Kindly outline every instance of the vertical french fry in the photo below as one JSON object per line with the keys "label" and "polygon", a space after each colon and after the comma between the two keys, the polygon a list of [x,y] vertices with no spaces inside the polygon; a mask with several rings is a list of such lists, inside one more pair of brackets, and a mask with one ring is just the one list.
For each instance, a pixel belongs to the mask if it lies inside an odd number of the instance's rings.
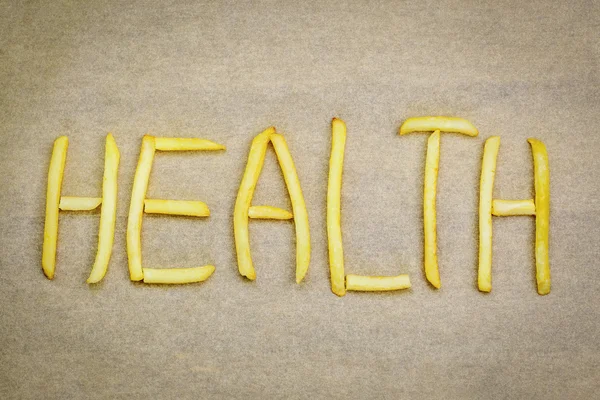
{"label": "vertical french fry", "polygon": [[53,279],[55,271],[57,238],[58,232],[58,221],[59,205],[61,194],[61,190],[67,151],[68,147],[68,138],[64,135],[55,140],[49,168],[48,177],[46,201],[46,212],[44,230],[44,235],[42,257],[42,268],[44,273],[48,279]]}
{"label": "vertical french fry", "polygon": [[440,288],[440,278],[437,259],[436,226],[436,193],[440,151],[440,131],[436,130],[428,139],[425,171],[424,186],[424,267],[427,280],[436,288]]}
{"label": "vertical french fry", "polygon": [[536,272],[537,290],[540,295],[544,295],[549,293],[551,288],[551,284],[548,243],[549,235],[549,203],[550,199],[549,174],[549,164],[548,157],[545,145],[541,141],[532,138],[528,140],[531,146],[534,166],[536,226],[535,250],[536,266]]}
{"label": "vertical french fry", "polygon": [[116,216],[117,200],[117,179],[120,154],[112,134],[108,134],[106,138],[105,161],[102,190],[102,203],[99,232],[98,248],[94,264],[91,272],[86,283],[96,283],[103,279],[106,273],[113,247]]}

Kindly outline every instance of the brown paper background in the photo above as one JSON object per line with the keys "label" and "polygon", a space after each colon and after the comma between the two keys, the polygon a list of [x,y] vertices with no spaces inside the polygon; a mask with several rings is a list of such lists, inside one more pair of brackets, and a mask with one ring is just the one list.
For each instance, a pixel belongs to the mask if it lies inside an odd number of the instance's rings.
{"label": "brown paper background", "polygon": [[[599,167],[598,153],[600,6],[596,1],[481,1],[193,2],[82,2],[0,1],[0,397],[37,399],[228,398],[516,398],[591,399],[600,389]],[[309,213],[313,251],[306,282],[294,284],[295,249],[292,222],[251,222],[251,243],[258,279],[251,283],[238,275],[232,233],[233,206],[252,137],[272,124],[285,135],[297,167]],[[206,201],[213,215],[207,219],[147,216],[143,228],[144,266],[193,266],[213,263],[218,269],[206,283],[166,287],[130,283],[127,272],[125,230],[133,176],[143,133],[161,136],[204,137],[227,145],[226,153],[157,154],[147,196]],[[476,290],[478,194],[480,162],[485,139],[493,134],[501,137],[495,198],[532,198],[532,163],[527,137],[537,137],[547,145],[551,170],[551,295],[540,297],[535,290],[533,248],[534,220],[528,217],[494,218],[493,293],[484,295]],[[92,287],[85,284],[96,252],[99,212],[61,212],[56,277],[49,282],[40,271],[46,179],[53,140],[61,134],[70,138],[63,194],[100,196],[105,133],[113,132],[121,152],[118,213],[114,251],[105,281]],[[349,128],[342,196],[346,272],[365,274],[410,273],[414,288],[400,293],[332,295],[329,288],[325,216],[325,205],[331,117],[344,118]],[[425,282],[422,270],[422,192],[426,134],[396,135],[404,118],[432,114],[460,116],[471,120],[481,131],[477,139],[447,133],[442,140],[438,203],[438,241],[442,288],[437,292]],[[254,203],[290,207],[273,151],[269,151]]]}

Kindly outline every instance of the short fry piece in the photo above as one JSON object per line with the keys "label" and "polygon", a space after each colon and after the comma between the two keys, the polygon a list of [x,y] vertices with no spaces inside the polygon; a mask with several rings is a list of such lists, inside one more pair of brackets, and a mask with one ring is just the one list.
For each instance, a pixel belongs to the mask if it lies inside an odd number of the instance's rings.
{"label": "short fry piece", "polygon": [[424,184],[424,267],[427,280],[436,288],[440,288],[440,277],[437,258],[436,227],[436,195],[438,172],[440,153],[440,131],[436,130],[428,139]]}
{"label": "short fry piece", "polygon": [[341,190],[344,154],[347,131],[345,123],[341,119],[335,118],[332,121],[332,144],[329,165],[329,169],[327,199],[327,225],[329,260],[332,292],[339,296],[344,296],[346,291],[343,249],[341,226]]}
{"label": "short fry piece", "polygon": [[143,279],[144,283],[157,284],[182,284],[198,282],[202,282],[209,278],[215,271],[215,266],[210,265],[200,267],[184,268],[158,269],[156,268],[143,268]]}
{"label": "short fry piece", "polygon": [[410,279],[408,274],[404,274],[396,276],[364,276],[349,274],[346,277],[346,290],[351,291],[389,291],[407,289],[411,287]]}
{"label": "short fry piece", "polygon": [[249,218],[256,219],[269,219],[284,220],[288,220],[293,218],[293,214],[286,210],[279,208],[271,206],[250,206],[248,213]]}
{"label": "short fry piece", "polygon": [[549,164],[548,157],[545,145],[541,141],[531,138],[527,140],[531,145],[534,167],[536,226],[535,254],[536,262],[536,277],[538,294],[542,295],[549,294],[551,287],[551,281],[549,261],[549,247],[548,243],[549,235],[549,213],[550,189]]}
{"label": "short fry piece", "polygon": [[481,171],[480,184],[479,223],[479,253],[478,284],[479,290],[483,292],[491,292],[492,247],[492,200],[496,166],[498,153],[501,139],[497,136],[492,136],[486,140],[485,144]]}
{"label": "short fry piece", "polygon": [[127,245],[128,261],[130,277],[131,281],[139,281],[143,279],[141,244],[141,232],[143,209],[150,174],[155,151],[155,146],[154,137],[145,134],[142,141],[140,157],[138,162],[134,179],[127,228]]}
{"label": "short fry piece", "polygon": [[94,197],[83,197],[61,196],[59,206],[59,210],[70,211],[87,211],[96,209],[102,202],[102,198]]}
{"label": "short fry piece", "polygon": [[172,200],[148,199],[144,199],[144,212],[147,213],[157,214],[178,215],[186,216],[207,217],[211,214],[208,206],[204,202],[200,201]]}
{"label": "short fry piece", "polygon": [[196,151],[200,150],[209,151],[224,150],[226,146],[205,139],[191,138],[175,138],[155,137],[155,149],[162,151]]}
{"label": "short fry piece", "polygon": [[409,118],[401,125],[399,133],[401,135],[407,134],[413,132],[427,132],[439,130],[439,131],[446,132],[461,133],[470,136],[477,136],[478,132],[477,128],[472,123],[467,120],[462,118],[438,116],[431,116],[429,117],[421,117]]}
{"label": "short fry piece", "polygon": [[495,216],[506,216],[529,215],[536,215],[535,204],[532,199],[524,200],[508,200],[494,199],[492,203],[492,214]]}
{"label": "short fry piece", "polygon": [[102,190],[102,203],[99,232],[98,248],[94,264],[91,272],[86,283],[96,283],[103,279],[106,273],[113,247],[117,204],[117,182],[118,168],[120,160],[120,154],[112,134],[108,134],[106,138],[105,151],[105,161]]}
{"label": "short fry piece", "polygon": [[59,204],[61,196],[61,190],[67,151],[68,147],[68,138],[64,135],[55,140],[49,168],[48,177],[46,201],[46,212],[44,230],[44,235],[42,257],[42,265],[43,271],[48,279],[53,279],[55,271],[57,238],[58,234],[58,222]]}

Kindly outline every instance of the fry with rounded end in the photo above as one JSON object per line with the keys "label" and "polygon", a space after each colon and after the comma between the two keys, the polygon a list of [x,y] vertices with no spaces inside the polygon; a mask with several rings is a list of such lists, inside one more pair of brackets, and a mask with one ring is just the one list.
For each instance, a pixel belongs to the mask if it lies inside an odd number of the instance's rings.
{"label": "fry with rounded end", "polygon": [[492,203],[492,214],[495,216],[507,216],[530,215],[534,215],[536,214],[534,201],[532,199],[524,200],[508,200],[494,199]]}
{"label": "fry with rounded end", "polygon": [[275,133],[271,135],[270,140],[273,145],[277,158],[281,168],[289,195],[291,200],[296,234],[296,283],[301,283],[309,268],[311,251],[309,224],[307,211],[299,180],[295,166],[284,137],[279,134]]}
{"label": "fry with rounded end", "polygon": [[329,165],[329,169],[327,199],[327,226],[329,259],[331,283],[331,288],[333,293],[339,296],[344,296],[346,291],[344,265],[343,248],[341,226],[341,190],[344,154],[347,131],[345,123],[341,119],[335,118],[332,121],[332,144]]}
{"label": "fry with rounded end", "polygon": [[535,253],[536,263],[536,277],[538,294],[542,295],[549,294],[551,287],[551,281],[549,259],[549,213],[550,189],[549,164],[547,152],[545,145],[541,141],[531,138],[527,140],[531,145],[534,167],[536,226]]}
{"label": "fry with rounded end", "polygon": [[436,194],[440,153],[440,131],[436,130],[428,139],[424,184],[424,267],[427,280],[436,288],[440,288],[440,278],[437,259],[436,226]]}
{"label": "fry with rounded end", "polygon": [[59,204],[61,196],[61,190],[67,151],[68,147],[68,138],[64,135],[55,140],[49,167],[46,200],[46,209],[43,246],[42,255],[42,268],[44,273],[48,279],[53,279],[55,271],[57,238],[58,234],[58,222]]}
{"label": "fry with rounded end", "polygon": [[160,269],[154,268],[143,268],[143,279],[144,283],[155,284],[182,284],[200,282],[207,280],[215,271],[215,267],[211,265],[201,266],[203,267],[181,268]]}
{"label": "fry with rounded end", "polygon": [[400,126],[399,134],[402,135],[414,132],[429,132],[438,130],[444,132],[460,133],[470,136],[477,136],[478,132],[477,128],[472,123],[467,120],[462,118],[439,116],[430,116],[428,117],[421,117],[409,118]]}
{"label": "fry with rounded end", "polygon": [[209,151],[224,150],[226,146],[205,139],[193,138],[175,138],[155,137],[155,149],[162,151]]}
{"label": "fry with rounded end", "polygon": [[479,218],[479,256],[478,279],[478,287],[481,292],[490,292],[492,287],[491,282],[492,256],[492,205],[493,191],[497,159],[501,139],[497,136],[492,136],[486,140],[485,144],[481,170],[480,185]]}
{"label": "fry with rounded end", "polygon": [[234,235],[238,264],[238,268],[241,275],[246,277],[251,280],[256,280],[256,275],[251,258],[249,241],[248,218],[248,214],[255,188],[263,166],[267,148],[271,135],[275,133],[275,128],[270,127],[254,138],[250,150],[245,170],[240,186],[236,200],[234,211]]}
{"label": "fry with rounded end", "polygon": [[210,216],[210,210],[206,203],[199,201],[176,200],[146,199],[144,199],[144,212],[154,214],[180,215],[185,216],[206,217]]}
{"label": "fry with rounded end", "polygon": [[141,231],[144,202],[155,151],[154,137],[145,134],[142,141],[140,157],[138,162],[134,179],[127,228],[127,249],[130,278],[133,281],[141,281],[143,278],[141,246]]}
{"label": "fry with rounded end", "polygon": [[411,287],[410,279],[408,274],[404,274],[396,276],[364,276],[349,274],[346,277],[346,290],[351,291],[389,291],[407,289]]}
{"label": "fry with rounded end", "polygon": [[109,133],[106,138],[105,151],[105,161],[102,190],[102,203],[99,232],[98,248],[94,264],[91,272],[86,283],[96,283],[103,279],[106,273],[110,259],[113,247],[117,204],[117,179],[120,154],[113,136]]}
{"label": "fry with rounded end", "polygon": [[59,209],[65,211],[87,211],[96,209],[102,202],[102,198],[94,197],[83,197],[61,196],[59,205]]}
{"label": "fry with rounded end", "polygon": [[288,220],[293,218],[293,214],[286,210],[279,208],[271,206],[250,206],[248,213],[249,218],[256,219],[267,219],[284,220]]}

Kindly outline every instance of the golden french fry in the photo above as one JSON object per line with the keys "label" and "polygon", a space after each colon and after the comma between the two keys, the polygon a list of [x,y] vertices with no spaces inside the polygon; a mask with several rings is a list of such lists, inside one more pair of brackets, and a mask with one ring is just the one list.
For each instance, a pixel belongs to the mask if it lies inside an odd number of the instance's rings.
{"label": "golden french fry", "polygon": [[117,204],[117,179],[120,154],[112,134],[108,134],[106,138],[105,161],[102,190],[102,203],[99,232],[98,248],[94,264],[91,272],[86,283],[96,283],[103,279],[106,273],[113,247]]}
{"label": "golden french fry", "polygon": [[440,277],[437,258],[436,229],[436,193],[440,152],[440,131],[436,130],[428,139],[425,171],[424,186],[424,266],[427,280],[436,288],[440,288]]}
{"label": "golden french fry", "polygon": [[548,242],[549,236],[549,203],[550,199],[549,172],[549,164],[548,157],[545,145],[541,141],[531,138],[527,140],[531,146],[534,166],[536,227],[535,253],[536,263],[536,277],[538,294],[542,295],[549,294],[551,287],[551,283]]}
{"label": "golden french fry", "polygon": [[349,274],[346,277],[346,290],[351,291],[389,291],[407,289],[411,287],[410,279],[408,274],[404,274],[396,276],[364,276]]}
{"label": "golden french fry", "polygon": [[439,131],[446,132],[461,133],[470,136],[477,136],[478,132],[477,128],[472,123],[467,120],[462,118],[438,116],[432,116],[428,117],[421,117],[409,118],[401,125],[399,133],[402,135],[414,132],[427,132],[439,130]]}
{"label": "golden french fry", "polygon": [[506,216],[529,215],[534,215],[536,214],[534,201],[532,199],[524,200],[508,200],[494,199],[492,203],[492,214],[495,216]]}
{"label": "golden french fry", "polygon": [[341,190],[344,154],[347,130],[344,121],[335,117],[332,121],[332,143],[329,168],[327,199],[327,222],[328,244],[331,284],[331,288],[333,293],[339,296],[344,296],[346,291],[344,265],[343,248],[341,226]]}
{"label": "golden french fry", "polygon": [[492,256],[492,202],[495,173],[500,142],[499,136],[492,136],[486,140],[485,144],[481,170],[480,185],[479,220],[479,253],[478,284],[479,290],[483,292],[490,292],[492,287],[491,282]]}
{"label": "golden french fry", "polygon": [[140,156],[137,166],[134,179],[127,228],[127,245],[128,261],[130,277],[131,281],[141,281],[143,277],[141,246],[141,231],[144,202],[155,151],[154,137],[145,134],[142,141]]}
{"label": "golden french fry", "polygon": [[186,216],[207,217],[211,214],[208,206],[204,202],[200,201],[172,200],[148,199],[144,199],[144,212],[147,213],[157,214],[180,215]]}
{"label": "golden french fry", "polygon": [[293,218],[293,214],[286,210],[279,208],[271,206],[250,206],[248,213],[249,218],[256,219],[269,219],[284,220],[288,220]]}
{"label": "golden french fry", "polygon": [[155,149],[162,151],[195,151],[202,150],[207,151],[224,150],[226,146],[205,139],[191,138],[175,138],[155,137]]}
{"label": "golden french fry", "polygon": [[270,127],[253,139],[245,171],[240,186],[236,200],[234,211],[234,235],[238,264],[238,268],[241,275],[246,277],[251,280],[256,280],[256,275],[252,261],[250,252],[248,222],[248,214],[255,188],[263,166],[267,148],[271,135],[275,133],[275,127]]}
{"label": "golden french fry", "polygon": [[61,196],[59,204],[59,209],[66,211],[87,211],[96,209],[102,202],[102,198],[94,197],[81,197],[65,196]]}
{"label": "golden french fry", "polygon": [[184,268],[158,269],[156,268],[143,268],[143,279],[144,283],[157,284],[181,284],[199,282],[205,281],[207,279],[214,273],[216,267],[210,265],[200,267]]}
{"label": "golden french fry", "polygon": [[55,140],[49,168],[48,177],[46,201],[46,210],[42,256],[42,265],[43,271],[48,279],[53,279],[55,271],[57,238],[58,234],[58,222],[59,204],[61,196],[61,190],[67,151],[68,147],[68,138],[64,135]]}
{"label": "golden french fry", "polygon": [[273,145],[277,158],[283,173],[284,178],[291,201],[294,219],[296,235],[296,283],[300,283],[303,279],[307,272],[309,267],[311,250],[309,225],[307,211],[299,180],[294,163],[285,140],[282,135],[275,133],[270,136],[270,140]]}

